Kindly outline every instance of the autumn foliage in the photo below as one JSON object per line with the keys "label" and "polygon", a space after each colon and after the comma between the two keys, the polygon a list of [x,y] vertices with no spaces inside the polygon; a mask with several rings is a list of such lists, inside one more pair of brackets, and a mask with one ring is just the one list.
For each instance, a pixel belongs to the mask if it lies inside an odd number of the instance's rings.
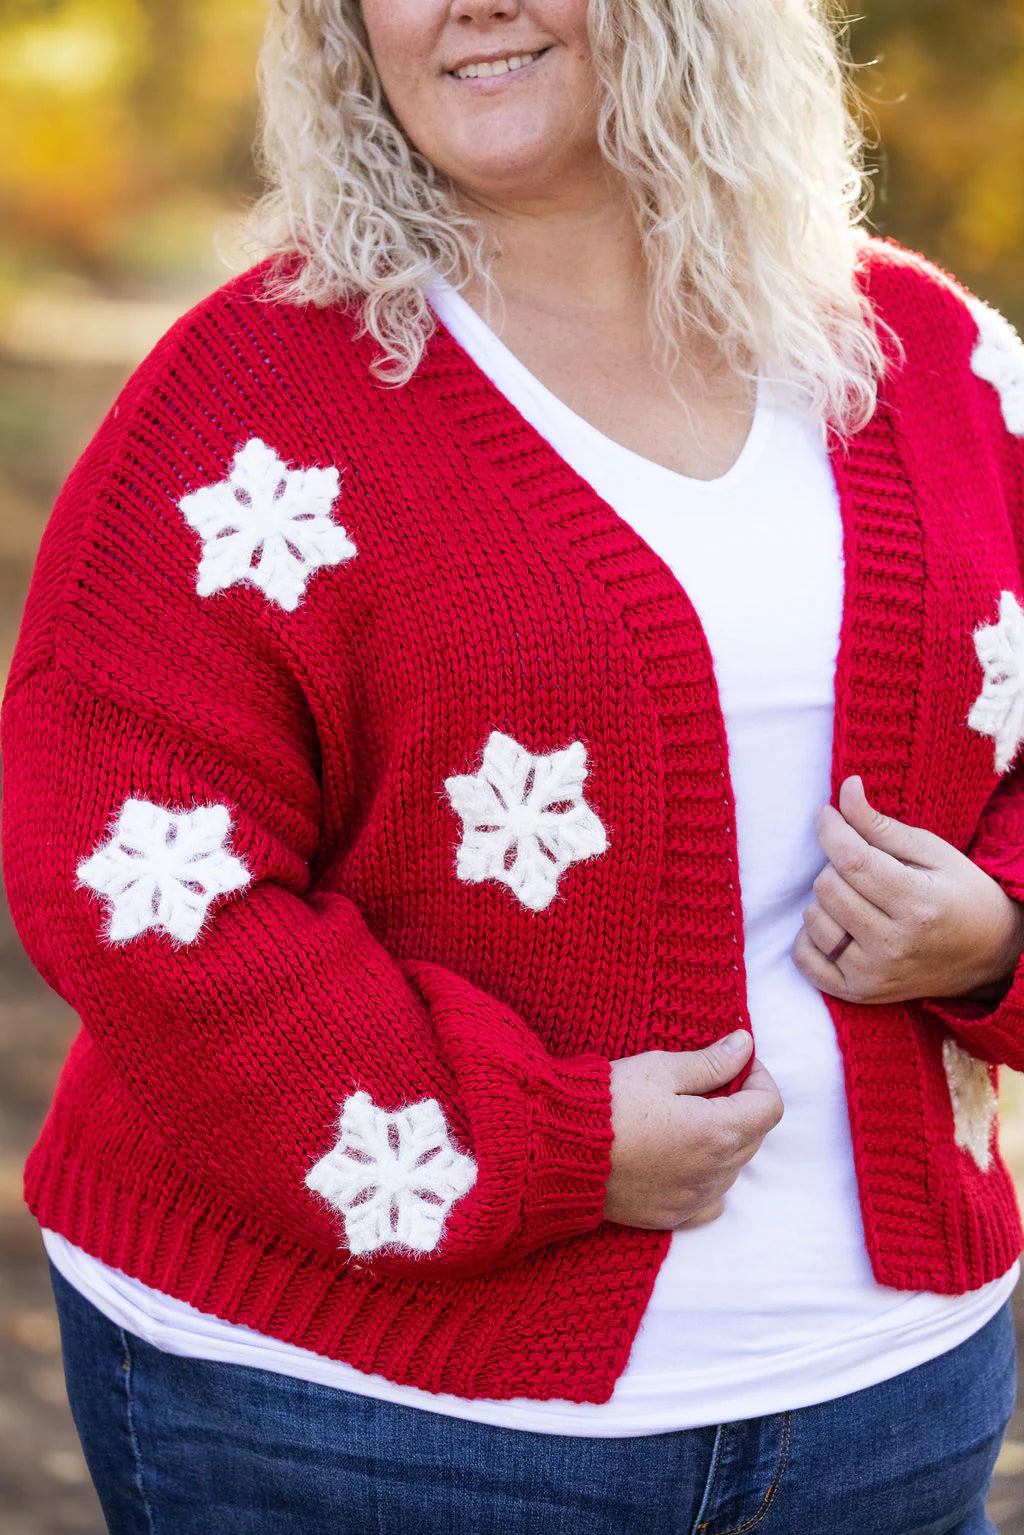
{"label": "autumn foliage", "polygon": [[[0,271],[73,267],[109,286],[134,273],[159,273],[205,243],[227,205],[237,204],[255,190],[249,150],[254,122],[254,70],[265,0],[3,0],[0,21]],[[848,28],[853,78],[879,140],[873,224],[941,261],[1021,321],[1024,317],[1020,254],[1024,246],[1024,4],[1019,0],[870,0]]]}

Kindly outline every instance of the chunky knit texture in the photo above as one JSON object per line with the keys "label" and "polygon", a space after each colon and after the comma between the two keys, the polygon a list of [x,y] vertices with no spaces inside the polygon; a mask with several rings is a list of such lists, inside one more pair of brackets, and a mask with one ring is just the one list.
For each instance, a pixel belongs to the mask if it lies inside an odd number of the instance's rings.
{"label": "chunky knit texture", "polygon": [[[67,482],[43,538],[3,708],[5,872],[13,917],[30,958],[83,1020],[25,1173],[25,1197],[36,1218],[112,1265],[202,1309],[420,1388],[472,1396],[606,1400],[621,1373],[670,1237],[601,1221],[612,1139],[609,1061],[644,1050],[700,1048],[747,1019],[734,813],[725,736],[709,650],[691,602],[666,565],[513,409],[443,328],[407,386],[377,386],[354,314],[267,303],[258,267],[217,291],[175,326],[131,379]],[[833,786],[859,772],[874,803],[966,850],[1024,900],[1024,778],[1015,759],[999,772],[989,715],[968,725],[986,681],[974,633],[998,623],[1002,592],[1023,601],[1024,453],[1004,332],[998,383],[971,368],[980,330],[966,295],[922,259],[871,241],[862,278],[907,351],[868,428],[830,449],[844,518],[846,599],[837,668]],[[1024,963],[1004,1001],[855,1006],[828,1000],[842,1050],[867,1249],[878,1282],[955,1295],[1004,1273],[1024,1245],[1012,1184],[987,1130],[990,1102],[973,1061],[1024,1069]],[[400,1194],[436,1154],[448,1160],[432,1218],[404,1225],[402,1198],[375,1226],[339,1161],[345,1132],[391,1144]],[[397,1115],[420,1104],[434,1145],[406,1155]]]}

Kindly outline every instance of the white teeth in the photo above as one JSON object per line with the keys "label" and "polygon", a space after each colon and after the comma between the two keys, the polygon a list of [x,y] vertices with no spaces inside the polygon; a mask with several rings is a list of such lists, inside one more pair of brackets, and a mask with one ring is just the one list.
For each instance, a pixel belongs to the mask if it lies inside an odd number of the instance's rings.
{"label": "white teeth", "polygon": [[543,49],[530,54],[514,56],[491,62],[472,64],[452,72],[456,79],[488,77],[508,72],[523,66],[539,56]]}

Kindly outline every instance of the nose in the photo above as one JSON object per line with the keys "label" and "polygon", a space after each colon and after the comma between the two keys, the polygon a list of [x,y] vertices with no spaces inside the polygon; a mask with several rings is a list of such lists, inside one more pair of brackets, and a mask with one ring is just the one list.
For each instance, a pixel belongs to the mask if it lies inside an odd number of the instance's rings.
{"label": "nose", "polygon": [[452,20],[464,20],[483,21],[512,19],[519,15],[521,7],[517,0],[453,0],[451,7]]}

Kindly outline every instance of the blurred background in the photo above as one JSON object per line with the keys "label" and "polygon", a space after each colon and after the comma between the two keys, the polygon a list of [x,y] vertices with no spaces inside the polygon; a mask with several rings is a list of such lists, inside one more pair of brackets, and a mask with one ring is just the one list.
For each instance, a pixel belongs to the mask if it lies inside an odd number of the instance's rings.
{"label": "blurred background", "polygon": [[[234,223],[257,188],[250,152],[255,120],[254,68],[264,16],[263,0],[0,0],[0,687],[8,664],[38,542],[56,491],[131,369],[178,314],[249,261]],[[1024,0],[869,0],[849,26],[849,44],[874,143],[872,227],[932,257],[1024,327]],[[61,1535],[105,1529],[66,1406],[56,1324],[38,1229],[21,1202],[21,1166],[40,1124],[77,1020],[31,970],[0,904],[0,1535]],[[1008,1434],[988,1505],[1003,1535],[1024,1535],[1024,1412]],[[1002,1146],[1024,1194],[1024,1080],[1003,1071]]]}

